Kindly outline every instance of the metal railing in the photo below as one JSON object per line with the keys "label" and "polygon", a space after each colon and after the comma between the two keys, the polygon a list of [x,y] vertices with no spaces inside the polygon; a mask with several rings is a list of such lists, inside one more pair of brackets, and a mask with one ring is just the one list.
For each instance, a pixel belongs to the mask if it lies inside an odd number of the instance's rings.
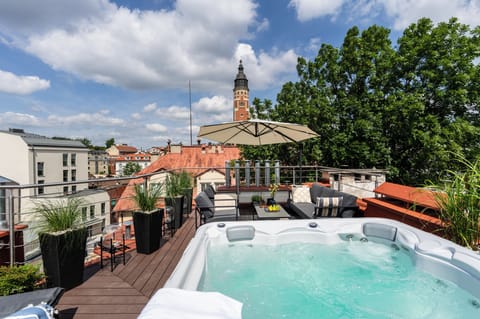
{"label": "metal railing", "polygon": [[[105,185],[123,187],[132,187],[127,185],[130,180],[134,179],[147,185],[148,181],[157,175],[164,174],[164,175],[178,171],[185,171],[190,173],[194,181],[194,187],[200,186],[201,173],[210,170],[215,170],[224,174],[224,182],[226,186],[236,186],[238,192],[239,187],[262,186],[267,186],[273,183],[287,185],[295,185],[307,182],[327,182],[339,189],[348,187],[360,189],[364,191],[372,191],[374,187],[364,188],[358,185],[345,183],[341,176],[369,176],[368,180],[375,179],[374,186],[378,186],[378,181],[384,180],[385,172],[381,170],[362,170],[340,169],[318,166],[281,166],[279,161],[257,161],[253,162],[247,161],[225,162],[225,167],[187,167],[175,170],[163,171],[140,175],[122,177],[104,178],[55,183],[20,185],[0,185],[0,230],[7,231],[9,238],[8,244],[10,265],[15,265],[15,226],[19,225],[35,213],[32,209],[27,209],[21,205],[26,200],[60,198],[72,195],[72,193],[66,194],[62,192],[46,192],[42,195],[37,195],[39,188],[45,189],[75,185],[86,185],[85,189],[92,188],[105,189]],[[110,197],[110,203],[117,203],[127,195],[121,195],[117,197]],[[119,217],[114,215],[110,209],[110,222]],[[5,249],[5,243],[0,243],[0,249]],[[38,190],[30,194],[26,194],[30,190]],[[109,207],[114,209],[114,204]],[[35,224],[30,226],[35,229]],[[125,194],[130,192],[122,192]]]}

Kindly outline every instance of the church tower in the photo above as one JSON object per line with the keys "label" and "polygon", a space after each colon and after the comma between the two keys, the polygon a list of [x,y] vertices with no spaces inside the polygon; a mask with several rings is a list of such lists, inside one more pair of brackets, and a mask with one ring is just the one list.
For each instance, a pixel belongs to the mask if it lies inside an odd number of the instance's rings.
{"label": "church tower", "polygon": [[248,80],[244,72],[244,70],[241,59],[240,61],[238,71],[238,72],[234,81],[234,87],[233,91],[234,95],[233,106],[234,106],[233,113],[233,121],[244,121],[250,119],[249,112],[249,95]]}

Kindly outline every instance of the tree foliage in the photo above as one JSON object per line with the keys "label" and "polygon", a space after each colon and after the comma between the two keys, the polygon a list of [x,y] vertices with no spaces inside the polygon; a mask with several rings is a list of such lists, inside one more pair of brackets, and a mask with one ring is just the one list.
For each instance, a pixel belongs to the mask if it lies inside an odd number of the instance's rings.
{"label": "tree foliage", "polygon": [[113,137],[111,138],[107,140],[106,139],[105,145],[107,149],[114,145],[115,145],[115,140]]}
{"label": "tree foliage", "polygon": [[124,168],[123,171],[123,175],[125,176],[129,176],[134,174],[140,171],[141,169],[141,167],[139,163],[133,162],[129,162],[127,163],[126,163]]}
{"label": "tree foliage", "polygon": [[[277,97],[277,104],[273,107],[265,101],[254,100],[253,109],[257,114],[269,119],[304,124],[320,134],[320,138],[303,142],[303,163],[318,163],[324,166],[362,168],[376,167],[390,169],[390,180],[418,186],[428,179],[435,179],[447,168],[454,168],[456,163],[449,154],[454,153],[464,155],[467,160],[475,160],[480,154],[479,102],[480,70],[478,60],[480,56],[480,28],[471,29],[467,26],[459,23],[455,18],[435,26],[431,20],[424,18],[409,26],[398,40],[397,45],[393,46],[390,40],[390,30],[380,26],[374,25],[361,32],[357,27],[349,29],[340,48],[324,43],[313,61],[300,57],[297,64],[298,81],[285,83]],[[270,153],[266,152],[268,158],[278,158],[285,164],[297,164],[296,145],[282,145]],[[261,156],[244,147],[244,157]]]}

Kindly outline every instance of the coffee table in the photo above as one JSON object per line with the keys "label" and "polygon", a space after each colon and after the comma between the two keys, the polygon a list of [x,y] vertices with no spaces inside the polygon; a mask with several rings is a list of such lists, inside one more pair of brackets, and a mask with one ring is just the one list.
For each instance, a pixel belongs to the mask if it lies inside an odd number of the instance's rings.
{"label": "coffee table", "polygon": [[285,218],[290,218],[290,216],[285,210],[282,206],[279,205],[280,209],[279,211],[273,212],[269,212],[265,210],[265,207],[260,207],[260,205],[256,204],[254,206],[257,215],[257,219],[262,220],[278,219]]}

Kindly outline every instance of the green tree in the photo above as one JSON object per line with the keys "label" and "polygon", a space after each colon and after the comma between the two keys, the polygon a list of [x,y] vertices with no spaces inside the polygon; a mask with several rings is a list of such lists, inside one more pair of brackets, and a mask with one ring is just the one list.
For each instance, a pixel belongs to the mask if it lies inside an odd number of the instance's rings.
{"label": "green tree", "polygon": [[91,141],[87,138],[83,138],[78,140],[80,141],[80,142],[88,148],[91,149],[95,148],[94,147]]}
{"label": "green tree", "polygon": [[285,164],[298,164],[298,150],[303,148],[303,164],[316,162],[322,165],[338,167],[345,165],[354,168],[376,167],[389,169],[391,180],[412,185],[423,185],[425,180],[438,178],[441,172],[458,164],[453,160],[450,152],[462,155],[468,160],[473,161],[480,156],[480,114],[479,110],[480,84],[480,27],[472,29],[453,18],[449,21],[435,25],[428,19],[421,19],[407,28],[394,48],[390,40],[390,30],[374,25],[361,32],[356,26],[347,31],[343,44],[338,48],[323,43],[314,61],[299,57],[297,67],[298,81],[285,83],[277,96],[277,104],[273,107],[258,99],[254,100],[252,113],[263,118],[307,125],[321,135],[320,139],[305,140],[300,147],[292,143],[255,151],[244,148],[243,155],[246,159],[262,158],[279,159]]}
{"label": "green tree", "polygon": [[106,139],[105,145],[107,149],[114,145],[115,145],[115,140],[113,137],[111,138],[107,140]]}
{"label": "green tree", "polygon": [[123,175],[125,176],[129,176],[134,174],[140,171],[141,169],[141,165],[135,162],[127,162],[123,170]]}

